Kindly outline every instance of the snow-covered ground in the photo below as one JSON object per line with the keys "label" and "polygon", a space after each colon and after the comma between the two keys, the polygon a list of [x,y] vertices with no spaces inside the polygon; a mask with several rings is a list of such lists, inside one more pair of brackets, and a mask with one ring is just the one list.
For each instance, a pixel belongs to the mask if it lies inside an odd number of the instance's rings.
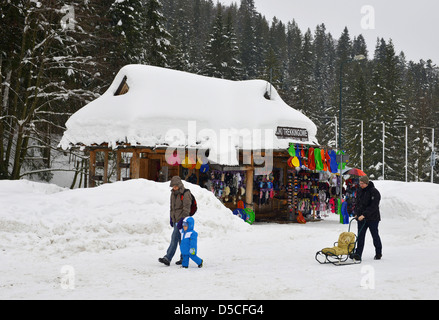
{"label": "snow-covered ground", "polygon": [[439,259],[437,252],[439,245],[439,185],[385,181],[375,182],[382,195],[380,231],[384,248],[382,261],[373,261],[374,251],[371,237],[368,233],[362,264],[340,267],[318,264],[315,260],[315,253],[325,247],[332,246],[340,233],[347,230],[347,226],[339,224],[338,216],[333,215],[323,221],[305,224],[255,224],[251,226],[234,216],[211,193],[196,186],[187,184],[197,198],[200,208],[195,217],[195,229],[199,233],[198,252],[205,265],[200,270],[191,262],[189,269],[181,269],[172,262],[170,268],[159,264],[157,259],[165,254],[171,233],[169,222],[169,184],[140,180],[114,183],[91,189],[67,190],[59,186],[23,181],[0,181],[0,299],[235,299],[439,299]]}

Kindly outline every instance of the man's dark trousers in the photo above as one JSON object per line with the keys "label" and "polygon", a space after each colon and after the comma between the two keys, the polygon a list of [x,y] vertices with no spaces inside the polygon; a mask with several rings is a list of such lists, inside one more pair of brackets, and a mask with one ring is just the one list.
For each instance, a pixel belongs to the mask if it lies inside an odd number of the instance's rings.
{"label": "man's dark trousers", "polygon": [[356,252],[360,257],[361,258],[363,251],[365,242],[365,238],[367,229],[369,229],[371,233],[373,239],[373,243],[375,247],[376,256],[377,255],[382,255],[382,245],[378,230],[379,221],[367,221],[363,220],[362,222],[358,221],[358,242]]}

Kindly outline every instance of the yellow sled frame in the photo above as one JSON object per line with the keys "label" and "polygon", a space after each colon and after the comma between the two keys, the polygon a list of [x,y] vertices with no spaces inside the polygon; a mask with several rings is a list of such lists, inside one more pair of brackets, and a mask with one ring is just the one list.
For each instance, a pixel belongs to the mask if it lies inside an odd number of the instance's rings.
{"label": "yellow sled frame", "polygon": [[315,258],[320,264],[325,264],[330,263],[338,266],[345,265],[358,264],[362,262],[357,260],[352,260],[352,262],[347,262],[350,257],[350,255],[354,253],[358,239],[356,235],[350,231],[351,224],[354,219],[353,218],[349,224],[349,231],[341,233],[337,242],[335,242],[333,248],[325,248],[317,252]]}

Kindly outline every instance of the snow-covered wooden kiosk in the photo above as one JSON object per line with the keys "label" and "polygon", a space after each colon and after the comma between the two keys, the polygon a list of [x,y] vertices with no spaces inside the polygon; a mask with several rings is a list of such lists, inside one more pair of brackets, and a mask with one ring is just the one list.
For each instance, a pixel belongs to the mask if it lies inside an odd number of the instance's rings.
{"label": "snow-covered wooden kiosk", "polygon": [[[64,149],[75,147],[83,148],[90,155],[89,186],[108,182],[109,158],[115,158],[117,174],[115,180],[143,178],[154,180],[168,180],[174,175],[193,174],[199,179],[201,162],[208,165],[210,170],[219,170],[223,172],[244,172],[244,181],[246,188],[245,203],[253,205],[253,183],[255,174],[268,174],[271,165],[286,167],[289,156],[287,150],[291,144],[317,145],[316,127],[312,121],[300,112],[288,106],[269,83],[262,80],[234,81],[212,78],[169,69],[142,65],[128,65],[121,69],[106,92],[71,116],[67,123],[60,145]],[[194,164],[177,165],[186,159]],[[205,165],[202,173],[208,173]],[[97,161],[97,153],[101,160]],[[96,174],[98,169],[102,174]]]}

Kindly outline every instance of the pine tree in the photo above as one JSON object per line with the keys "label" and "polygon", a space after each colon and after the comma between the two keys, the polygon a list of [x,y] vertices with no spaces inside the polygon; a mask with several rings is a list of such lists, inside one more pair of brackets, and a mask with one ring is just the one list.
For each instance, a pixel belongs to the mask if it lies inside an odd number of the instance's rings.
{"label": "pine tree", "polygon": [[257,46],[256,42],[255,19],[256,13],[255,9],[254,0],[241,0],[241,5],[239,9],[238,32],[240,40],[239,45],[241,53],[240,61],[241,61],[245,72],[244,79],[253,79],[260,73],[257,69],[256,58],[257,60]]}
{"label": "pine tree", "polygon": [[384,107],[385,85],[383,66],[382,65],[386,58],[386,47],[387,45],[384,39],[378,39],[377,42],[374,55],[374,59],[372,63],[372,75],[370,87],[371,92],[369,106],[365,115],[364,115],[370,125],[365,128],[365,149],[367,156],[365,160],[365,167],[371,178],[375,178],[376,179],[382,175],[382,137],[383,133],[381,124],[382,120],[381,113]]}
{"label": "pine tree", "polygon": [[326,33],[326,26],[322,24],[317,26],[314,35],[314,53],[315,57],[314,62],[314,76],[316,95],[315,99],[316,103],[312,113],[309,115],[318,128],[317,139],[323,145],[335,147],[335,128],[334,115],[328,114],[331,104],[331,91],[335,84],[335,74],[334,70],[335,58],[335,48],[334,41],[331,35]]}
{"label": "pine tree", "polygon": [[147,0],[146,7],[144,30],[145,34],[144,38],[145,40],[145,62],[151,65],[163,67],[168,67],[168,57],[171,51],[171,45],[170,40],[171,36],[165,28],[165,17],[162,15],[161,10],[162,6],[159,0]]}
{"label": "pine tree", "polygon": [[191,67],[190,72],[195,73],[200,73],[204,65],[203,58],[204,51],[205,49],[205,45],[209,39],[209,33],[211,29],[211,26],[214,13],[214,5],[212,1],[194,0],[192,11],[191,26],[190,38],[192,39],[192,43],[189,54]]}
{"label": "pine tree", "polygon": [[[431,79],[430,89],[431,103],[432,117],[431,121],[432,123],[432,127],[436,128],[436,137],[438,136],[437,131],[438,133],[437,123],[439,123],[439,69],[431,60],[427,61],[430,63],[432,76]],[[434,147],[435,155],[434,153],[435,158],[434,175],[433,181],[438,184],[439,180],[439,145],[438,140],[439,139],[435,138],[435,142],[433,146]]]}
{"label": "pine tree", "polygon": [[430,175],[431,169],[430,165],[431,157],[431,136],[432,132],[431,128],[435,128],[438,107],[437,92],[438,71],[436,67],[432,66],[431,62],[426,62],[422,60],[419,63],[409,62],[408,67],[405,89],[408,93],[407,110],[407,120],[409,127],[409,151],[410,167],[409,165],[410,180],[415,181],[431,181]]}
{"label": "pine tree", "polygon": [[242,79],[243,75],[242,63],[239,59],[240,54],[239,49],[237,42],[237,38],[234,27],[234,23],[231,10],[229,10],[227,15],[227,19],[224,32],[224,60],[227,65],[224,75],[226,79],[235,80]]}
{"label": "pine tree", "polygon": [[286,48],[286,40],[285,27],[281,21],[274,17],[270,28],[268,37],[267,48],[264,66],[264,71],[262,78],[270,82],[277,90],[281,95],[287,90],[284,86],[285,80],[284,81],[285,76],[284,71],[285,70],[284,63],[286,60],[287,55]]}
{"label": "pine tree", "polygon": [[145,12],[143,0],[126,0],[122,1],[114,1],[109,8],[110,28],[111,37],[113,40],[109,48],[110,50],[109,54],[114,65],[122,67],[127,64],[138,64],[144,62],[146,58],[143,44],[144,42],[144,28]]}
{"label": "pine tree", "polygon": [[[264,78],[264,73],[266,77],[266,73],[267,69],[266,64],[267,53],[269,46],[269,36],[270,28],[268,23],[266,19],[260,14],[255,15],[255,43],[257,44],[255,50],[254,62],[256,73],[255,77],[260,78]],[[245,74],[245,69],[241,73]],[[284,85],[288,85],[286,80]],[[238,48],[239,46],[239,39],[238,41]]]}
{"label": "pine tree", "polygon": [[[375,130],[371,128],[370,133],[374,144],[369,147],[375,150],[372,154],[370,168],[376,178],[382,177],[383,156],[382,151],[378,147],[379,144],[383,145],[383,138],[379,138],[377,131],[383,134],[382,124],[384,123],[385,129],[385,178],[402,180],[403,176],[403,171],[402,169],[404,161],[404,141],[401,137],[402,127],[405,126],[405,109],[403,100],[402,79],[401,68],[398,57],[395,53],[393,44],[391,40],[387,43],[382,38],[377,44],[375,55],[372,78],[372,86],[370,106],[373,111],[370,115],[369,121],[374,125]],[[377,127],[381,129],[376,131]]]}
{"label": "pine tree", "polygon": [[312,34],[309,28],[304,35],[303,42],[301,50],[301,57],[299,67],[299,80],[297,93],[298,105],[301,106],[299,110],[300,110],[306,115],[310,115],[315,112],[318,103],[316,91],[316,86],[314,74],[315,59]]}
{"label": "pine tree", "polygon": [[[350,88],[349,92],[350,98],[350,103],[344,110],[345,116],[343,124],[345,135],[343,146],[350,157],[349,164],[352,167],[361,167],[361,142],[361,123],[363,123],[363,127],[368,124],[369,120],[366,116],[368,114],[369,106],[369,91],[368,84],[370,80],[369,64],[368,60],[363,60],[361,61],[350,63],[349,67],[351,71],[350,80]],[[366,44],[363,36],[361,35],[354,38],[353,45],[353,56],[358,56],[363,55],[367,59],[368,53]]]}
{"label": "pine tree", "polygon": [[226,25],[224,25],[224,22],[222,6],[218,3],[216,20],[213,26],[211,35],[206,47],[204,60],[205,66],[202,72],[203,74],[219,78],[235,80],[241,78],[241,73],[238,48],[236,42],[236,40],[231,13],[228,14]]}
{"label": "pine tree", "polygon": [[285,99],[288,104],[292,107],[296,109],[302,108],[298,103],[297,95],[299,86],[300,72],[301,57],[303,36],[301,31],[296,22],[294,20],[288,23],[287,28],[287,76],[286,81],[288,90],[285,95],[286,95]]}
{"label": "pine tree", "polygon": [[166,27],[169,31],[171,35],[171,50],[169,56],[169,64],[170,68],[183,71],[188,71],[191,69],[190,56],[191,48],[194,42],[191,36],[191,31],[190,2],[186,0],[175,1],[171,0],[168,4],[167,13],[166,17],[169,17],[166,22]]}
{"label": "pine tree", "polygon": [[332,37],[326,33],[326,28],[324,24],[321,24],[316,27],[314,38],[314,53],[315,57],[314,62],[314,75],[316,83],[316,87],[318,98],[318,104],[322,109],[318,110],[319,114],[323,114],[326,108],[330,103],[330,91],[334,84],[334,62],[333,60],[335,55]]}
{"label": "pine tree", "polygon": [[223,17],[222,12],[222,8],[219,3],[217,9],[217,14],[215,22],[213,26],[209,41],[206,46],[205,58],[204,59],[205,63],[204,70],[201,72],[205,75],[220,78],[224,78],[223,72],[226,66],[222,54],[225,47]]}
{"label": "pine tree", "polygon": [[[351,72],[352,50],[352,42],[350,38],[349,32],[346,26],[342,34],[337,42],[336,48],[335,73],[335,83],[331,95],[331,104],[328,108],[327,113],[336,116],[338,121],[338,126],[337,130],[339,133],[341,125],[342,131],[341,142],[339,136],[338,147],[345,149],[345,144],[349,139],[349,133],[345,126],[346,122],[345,118],[350,113],[349,111],[353,104],[351,94],[351,85],[352,83],[351,78],[352,70]],[[340,104],[341,102],[342,116],[342,122],[339,121],[339,110]],[[342,100],[340,103],[340,86],[342,89]]]}

